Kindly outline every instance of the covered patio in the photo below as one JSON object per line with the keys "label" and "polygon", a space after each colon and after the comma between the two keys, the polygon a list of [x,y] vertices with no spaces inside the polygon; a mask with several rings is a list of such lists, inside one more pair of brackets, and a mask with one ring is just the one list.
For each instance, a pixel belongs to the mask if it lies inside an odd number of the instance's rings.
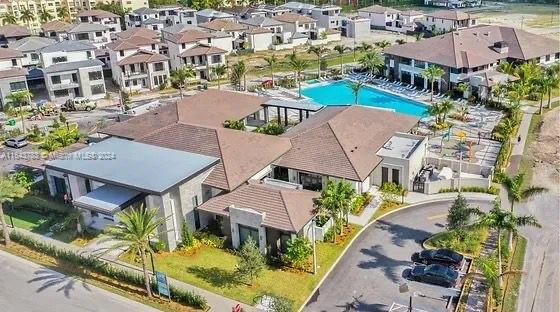
{"label": "covered patio", "polygon": [[323,106],[307,100],[294,101],[282,99],[270,99],[263,104],[264,116],[265,122],[269,122],[272,118],[276,118],[278,124],[282,124],[287,127],[290,120],[299,123],[306,119],[323,108]]}

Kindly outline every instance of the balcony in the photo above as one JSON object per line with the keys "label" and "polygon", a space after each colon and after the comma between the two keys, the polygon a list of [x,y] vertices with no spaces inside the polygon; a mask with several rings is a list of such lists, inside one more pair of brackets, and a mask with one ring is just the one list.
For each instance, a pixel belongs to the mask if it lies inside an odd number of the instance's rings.
{"label": "balcony", "polygon": [[56,84],[52,84],[51,88],[53,91],[56,90],[62,90],[67,89],[78,88],[79,87],[79,83],[71,80],[61,80],[61,82]]}
{"label": "balcony", "polygon": [[148,73],[148,72],[144,70],[145,71],[140,71],[132,72],[128,71],[123,73],[124,78],[142,78],[147,77]]}

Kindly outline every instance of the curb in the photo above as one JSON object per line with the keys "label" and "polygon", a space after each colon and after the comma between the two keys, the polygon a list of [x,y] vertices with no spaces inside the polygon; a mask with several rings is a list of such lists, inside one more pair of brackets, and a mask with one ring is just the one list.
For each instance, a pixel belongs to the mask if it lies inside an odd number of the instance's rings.
{"label": "curb", "polygon": [[[431,200],[422,201],[398,208],[394,210],[387,212],[380,216],[372,220],[362,227],[358,232],[352,239],[339,256],[312,291],[301,306],[296,310],[299,312],[303,311],[303,310],[313,296],[324,282],[346,253],[360,235],[368,228],[379,220],[384,218],[390,215],[398,212],[403,210],[430,203],[446,202],[454,199],[450,197],[451,198],[446,198]],[[477,200],[488,201],[488,199],[480,198],[471,198]],[[466,194],[464,198],[469,198],[468,195],[470,194]]]}

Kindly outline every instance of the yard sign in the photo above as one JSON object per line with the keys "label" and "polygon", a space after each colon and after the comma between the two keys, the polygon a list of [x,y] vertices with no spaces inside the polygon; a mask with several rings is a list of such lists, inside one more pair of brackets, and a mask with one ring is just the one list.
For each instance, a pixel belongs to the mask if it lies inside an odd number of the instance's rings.
{"label": "yard sign", "polygon": [[158,289],[160,296],[162,295],[167,296],[170,300],[170,294],[168,282],[165,273],[156,271],[155,273]]}

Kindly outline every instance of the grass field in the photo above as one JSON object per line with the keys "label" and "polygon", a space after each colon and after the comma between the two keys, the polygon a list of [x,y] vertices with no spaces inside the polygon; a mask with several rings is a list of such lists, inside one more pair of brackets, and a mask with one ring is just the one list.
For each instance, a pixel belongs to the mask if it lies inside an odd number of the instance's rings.
{"label": "grass field", "polygon": [[[504,295],[502,304],[499,311],[504,312],[517,311],[517,303],[518,299],[519,289],[521,282],[522,277],[519,273],[514,275],[509,275],[506,281],[506,285],[504,291]],[[517,236],[515,240],[514,252],[511,258],[511,261],[509,266],[509,270],[515,270],[519,271],[523,270],[524,264],[524,259],[526,250],[527,240],[521,236]]]}
{"label": "grass field", "polygon": [[21,228],[27,230],[37,232],[43,232],[44,229],[42,227],[45,222],[47,222],[46,218],[40,214],[36,213],[32,211],[22,210],[14,210],[9,212],[6,218],[8,223],[13,221],[13,225],[17,228]]}
{"label": "grass field", "polygon": [[[258,297],[265,293],[270,293],[294,300],[294,307],[299,307],[306,299],[317,284],[358,231],[359,227],[351,225],[349,230],[344,237],[344,240],[337,244],[318,242],[317,247],[318,271],[316,275],[283,267],[269,266],[251,286],[240,281],[235,274],[235,268],[239,258],[233,253],[224,249],[202,246],[194,251],[177,251],[170,253],[163,253],[155,256],[156,269],[165,272],[171,277],[225,296],[250,304]],[[121,260],[137,265],[130,254],[125,254]]]}

